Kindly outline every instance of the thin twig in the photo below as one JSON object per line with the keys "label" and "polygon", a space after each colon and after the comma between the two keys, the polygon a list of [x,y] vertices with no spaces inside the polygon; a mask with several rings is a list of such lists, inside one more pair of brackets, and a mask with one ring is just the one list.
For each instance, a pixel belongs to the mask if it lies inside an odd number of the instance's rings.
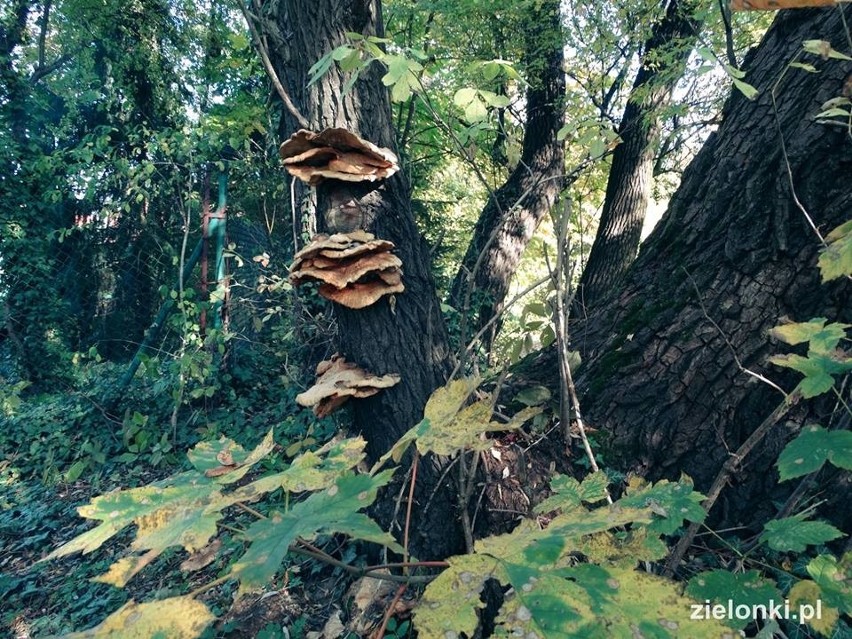
{"label": "thin twig", "polygon": [[735,364],[741,372],[754,378],[766,384],[780,393],[786,398],[789,394],[775,383],[770,380],[763,375],[750,370],[744,366],[738,356],[737,352],[727,335],[713,318],[709,314],[703,301],[699,287],[690,272],[684,266],[682,268],[691,282],[696,293],[697,298],[705,319],[711,323],[721,336],[732,354]]}
{"label": "thin twig", "polygon": [[[730,477],[752,450],[781,418],[795,405],[801,396],[795,392],[785,398],[732,455],[725,462],[713,482],[705,500],[702,504],[702,508],[708,513],[713,507]],[[664,569],[663,576],[672,577],[702,524],[698,522],[692,522],[672,552]]]}
{"label": "thin twig", "polygon": [[385,631],[396,606],[396,605],[409,586],[406,584],[401,584],[398,589],[386,612],[381,626],[373,636],[376,639],[383,639]]}
{"label": "thin twig", "polygon": [[414,457],[412,464],[411,476],[404,529],[403,542],[404,551],[403,558],[404,562],[408,562],[409,558],[409,540],[411,517],[414,498],[414,492],[416,484],[418,467],[420,458],[419,452],[415,448]]}
{"label": "thin twig", "polygon": [[273,85],[285,106],[301,127],[305,129],[310,129],[310,124],[294,104],[289,96],[271,62],[266,44],[259,33],[250,13],[243,4],[242,0],[236,0],[239,8],[247,23],[251,33],[257,50],[260,56],[265,70]]}

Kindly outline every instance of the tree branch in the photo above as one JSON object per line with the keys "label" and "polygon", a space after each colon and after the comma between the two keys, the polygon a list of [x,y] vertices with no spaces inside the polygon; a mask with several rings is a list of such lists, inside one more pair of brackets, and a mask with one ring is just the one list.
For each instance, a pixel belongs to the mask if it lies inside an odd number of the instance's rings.
{"label": "tree branch", "polygon": [[292,101],[273,66],[268,53],[267,45],[258,30],[252,18],[252,16],[243,4],[241,0],[237,3],[246,21],[252,35],[255,46],[261,58],[265,70],[279,96],[287,109],[296,120],[301,128],[310,129],[310,124],[303,114],[301,113]]}

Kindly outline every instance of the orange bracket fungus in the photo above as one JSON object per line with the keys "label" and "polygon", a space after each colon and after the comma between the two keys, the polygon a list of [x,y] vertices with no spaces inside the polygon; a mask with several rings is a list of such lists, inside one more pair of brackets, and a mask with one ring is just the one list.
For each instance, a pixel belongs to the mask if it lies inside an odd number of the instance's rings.
{"label": "orange bracket fungus", "polygon": [[376,181],[392,176],[399,169],[396,155],[388,149],[373,144],[344,129],[338,128],[330,128],[318,133],[300,129],[281,145],[279,152],[285,167],[290,174],[302,180],[310,185],[315,186],[327,178],[349,182]]}
{"label": "orange bracket fungus", "polygon": [[400,381],[400,375],[376,376],[345,360],[341,355],[335,353],[330,360],[320,362],[316,368],[317,379],[313,387],[295,397],[299,406],[312,407],[316,417],[326,417],[350,398],[365,398],[379,393],[382,389],[392,387]]}
{"label": "orange bracket fungus", "polygon": [[360,309],[370,306],[383,296],[403,292],[401,260],[390,252],[395,246],[391,241],[377,239],[371,234],[360,230],[347,233],[338,233],[330,236],[323,234],[315,236],[312,242],[298,252],[290,269],[290,281],[297,286],[308,281],[320,281],[319,294],[325,298],[352,309]]}

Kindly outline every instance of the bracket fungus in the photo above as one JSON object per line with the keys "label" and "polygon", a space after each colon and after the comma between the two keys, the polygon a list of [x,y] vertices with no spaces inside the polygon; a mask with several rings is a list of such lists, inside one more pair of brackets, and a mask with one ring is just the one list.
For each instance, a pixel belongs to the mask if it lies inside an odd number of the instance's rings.
{"label": "bracket fungus", "polygon": [[298,252],[290,269],[290,280],[296,287],[307,281],[321,281],[319,292],[321,296],[352,309],[361,309],[372,305],[383,296],[403,292],[401,260],[390,252],[395,246],[391,241],[377,239],[371,234],[361,230],[345,234],[340,233],[329,236],[324,234],[315,236],[312,242]]}
{"label": "bracket fungus", "polygon": [[395,154],[388,149],[373,144],[342,128],[330,128],[317,133],[302,129],[295,133],[281,145],[279,152],[285,167],[290,174],[313,186],[318,184],[327,178],[350,182],[375,181],[391,177],[398,169],[398,160]]}
{"label": "bracket fungus", "polygon": [[333,354],[330,360],[319,362],[316,370],[317,379],[313,387],[295,397],[299,406],[312,407],[316,417],[325,417],[347,401],[350,397],[363,398],[372,396],[384,389],[396,385],[401,379],[399,375],[376,376],[347,361],[340,354]]}

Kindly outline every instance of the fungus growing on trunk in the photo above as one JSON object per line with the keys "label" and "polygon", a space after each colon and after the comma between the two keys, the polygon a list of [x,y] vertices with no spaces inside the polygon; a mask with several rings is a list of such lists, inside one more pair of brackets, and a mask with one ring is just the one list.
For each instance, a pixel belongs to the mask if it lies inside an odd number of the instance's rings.
{"label": "fungus growing on trunk", "polygon": [[324,297],[352,309],[360,309],[371,305],[383,296],[403,292],[401,260],[390,252],[394,247],[393,242],[377,239],[371,234],[359,230],[348,233],[340,233],[329,236],[322,234],[315,236],[311,242],[296,254],[290,270],[290,280],[296,287],[308,281],[320,281],[319,293]]}
{"label": "fungus growing on trunk", "polygon": [[302,180],[310,185],[315,186],[327,178],[349,182],[374,181],[381,180],[391,176],[398,170],[398,160],[395,154],[388,149],[377,146],[344,129],[338,128],[330,128],[318,133],[300,129],[281,145],[279,152],[285,167],[290,174]]}
{"label": "fungus growing on trunk", "polygon": [[347,401],[350,397],[363,398],[377,394],[381,390],[395,385],[401,380],[399,375],[376,376],[345,360],[341,355],[335,354],[330,359],[319,363],[316,370],[317,379],[313,387],[295,397],[299,406],[312,407],[316,417],[325,417]]}

